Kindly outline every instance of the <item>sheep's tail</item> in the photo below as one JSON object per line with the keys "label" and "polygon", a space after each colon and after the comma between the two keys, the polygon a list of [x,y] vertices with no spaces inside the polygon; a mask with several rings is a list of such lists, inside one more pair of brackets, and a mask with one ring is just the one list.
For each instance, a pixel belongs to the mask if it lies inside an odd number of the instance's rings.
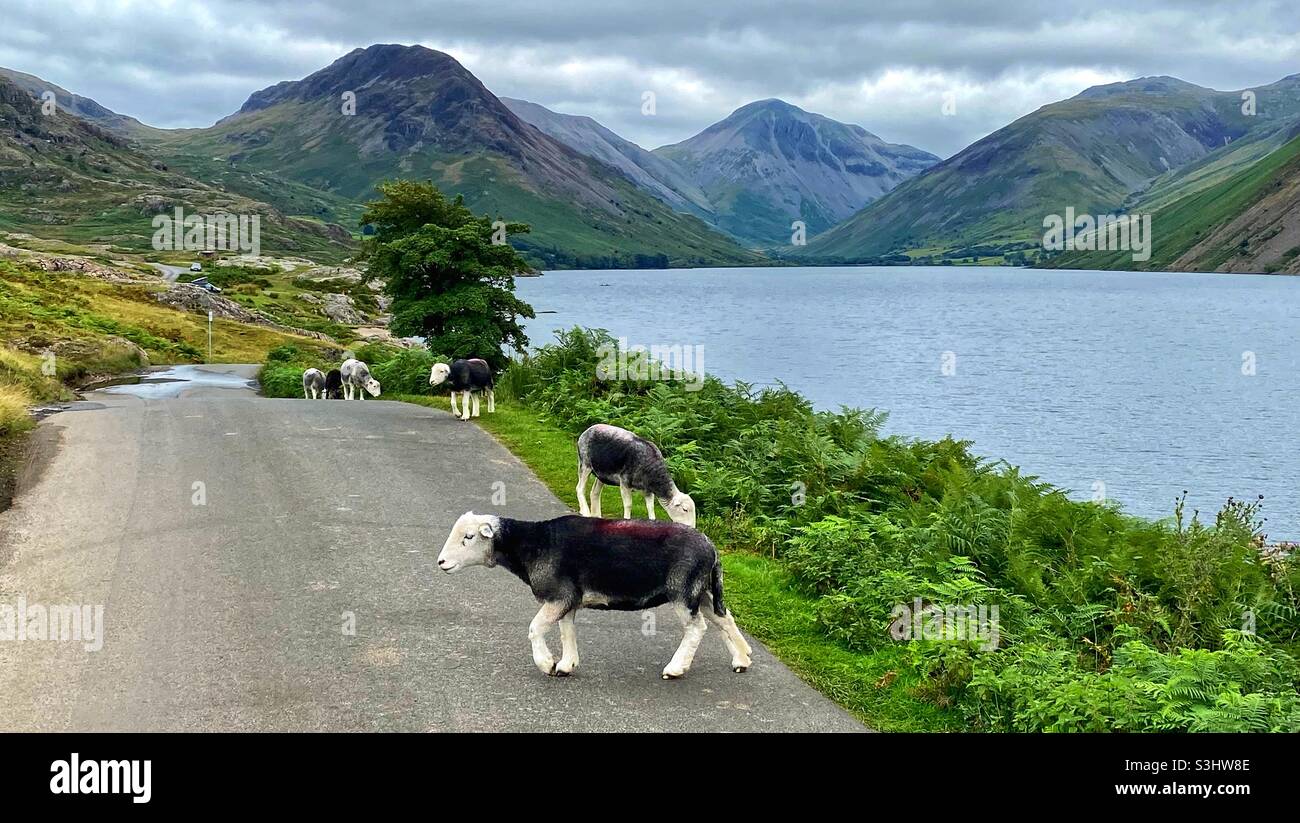
{"label": "sheep's tail", "polygon": [[716,615],[720,617],[726,617],[727,611],[723,598],[723,572],[721,562],[719,557],[712,570],[711,589],[711,595],[713,603],[713,609]]}

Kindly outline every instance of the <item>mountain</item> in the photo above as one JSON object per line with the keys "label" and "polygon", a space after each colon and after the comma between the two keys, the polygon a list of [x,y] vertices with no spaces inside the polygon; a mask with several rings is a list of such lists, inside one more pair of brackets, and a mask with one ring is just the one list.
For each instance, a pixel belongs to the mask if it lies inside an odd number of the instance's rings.
{"label": "mountain", "polygon": [[1300,274],[1300,127],[1292,128],[1289,142],[1259,161],[1221,181],[1165,205],[1152,214],[1152,247],[1150,260],[1135,262],[1128,251],[1068,252],[1052,259],[1047,265],[1063,268],[1243,272]]}
{"label": "mountain", "polygon": [[716,226],[752,245],[778,247],[790,244],[793,220],[803,220],[809,236],[831,227],[939,160],[936,156],[910,146],[887,143],[859,126],[844,124],[775,99],[752,102],[686,141],[656,149],[652,154],[673,163],[707,198]]}
{"label": "mountain", "polygon": [[122,137],[131,137],[154,130],[134,118],[113,111],[88,98],[72,93],[61,87],[32,75],[0,67],[0,75],[39,100],[46,91],[53,92],[58,110],[68,113]]}
{"label": "mountain", "polygon": [[30,90],[10,80],[7,73],[0,76],[0,229],[25,232],[82,243],[109,244],[141,250],[151,248],[154,216],[180,207],[191,213],[225,212],[260,217],[262,246],[287,252],[312,252],[324,259],[343,258],[355,248],[351,236],[342,227],[288,217],[269,205],[199,182],[174,170],[155,157],[141,151],[121,137],[76,116],[76,104],[47,116]]}
{"label": "mountain", "polygon": [[709,220],[713,209],[703,192],[674,164],[619,136],[589,117],[557,113],[538,104],[502,96],[501,101],[520,118],[583,155],[596,159],[615,169],[635,185],[678,211],[690,212]]}
{"label": "mountain", "polygon": [[[849,260],[867,260],[907,254],[908,258],[992,254],[1019,249],[1035,253],[1041,243],[1044,217],[1073,208],[1080,214],[1106,214],[1139,204],[1141,196],[1165,186],[1162,197],[1175,200],[1244,168],[1278,142],[1279,130],[1300,113],[1300,100],[1292,78],[1257,90],[1260,105],[1255,116],[1243,112],[1242,92],[1218,92],[1168,77],[1153,77],[1091,88],[1068,100],[1050,104],[998,130],[904,184],[794,253],[796,257]],[[1199,166],[1207,171],[1175,181],[1175,173]],[[1230,158],[1224,169],[1210,170],[1215,162]]]}
{"label": "mountain", "polygon": [[253,94],[238,112],[205,129],[183,130],[157,141],[157,148],[172,158],[204,158],[206,178],[220,166],[239,171],[226,184],[241,191],[253,174],[275,174],[356,202],[374,197],[374,184],[395,177],[430,179],[445,192],[462,195],[472,209],[532,225],[532,233],[512,238],[536,264],[544,266],[689,265],[756,262],[759,258],[689,215],[680,214],[646,194],[609,166],[585,157],[522,120],[449,55],[418,46],[380,45],[355,50],[303,80],[282,82]]}

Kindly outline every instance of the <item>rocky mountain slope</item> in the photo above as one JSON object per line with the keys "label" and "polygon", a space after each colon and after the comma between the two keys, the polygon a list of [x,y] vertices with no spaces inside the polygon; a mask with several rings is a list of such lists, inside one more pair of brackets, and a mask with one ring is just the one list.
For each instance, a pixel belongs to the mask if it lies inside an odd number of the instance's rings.
{"label": "rocky mountain slope", "polygon": [[[1072,206],[1077,213],[1106,214],[1136,204],[1146,193],[1162,190],[1167,202],[1214,183],[1254,160],[1277,142],[1278,131],[1300,113],[1293,77],[1259,90],[1256,115],[1244,113],[1242,92],[1219,92],[1167,77],[1155,77],[1091,88],[1066,101],[1051,104],[1004,127],[902,185],[799,251],[805,257],[861,260],[890,255],[928,256],[977,249],[1035,248],[1041,243],[1043,218]],[[1223,160],[1233,156],[1222,168],[1172,181],[1172,174]]]}
{"label": "rocky mountain slope", "polygon": [[[470,208],[532,225],[532,234],[514,238],[539,265],[615,266],[754,262],[757,258],[694,218],[676,212],[646,194],[608,166],[587,158],[520,119],[451,56],[419,46],[378,45],[352,52],[303,80],[280,83],[253,94],[239,111],[210,128],[175,132],[157,145],[169,155],[211,158],[242,173],[272,173],[356,202],[372,197],[376,182],[397,177],[430,179],[446,192],[462,195]],[[233,189],[244,184],[233,177],[228,183]]]}

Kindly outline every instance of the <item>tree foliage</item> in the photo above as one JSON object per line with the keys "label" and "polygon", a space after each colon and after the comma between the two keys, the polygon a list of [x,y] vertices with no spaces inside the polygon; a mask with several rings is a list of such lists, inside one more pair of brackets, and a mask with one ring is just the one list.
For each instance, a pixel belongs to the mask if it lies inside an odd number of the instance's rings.
{"label": "tree foliage", "polygon": [[514,276],[532,271],[524,259],[503,238],[505,234],[528,232],[526,224],[497,224],[488,216],[474,214],[459,196],[449,201],[431,182],[393,181],[378,185],[382,198],[368,204],[361,223],[374,229],[364,248],[369,277],[381,279],[392,302],[391,330],[401,336],[423,336],[430,351],[452,357],[479,357],[489,362],[498,371],[510,361],[507,349],[522,353],[529,342],[518,321],[535,317],[532,307],[515,296]]}

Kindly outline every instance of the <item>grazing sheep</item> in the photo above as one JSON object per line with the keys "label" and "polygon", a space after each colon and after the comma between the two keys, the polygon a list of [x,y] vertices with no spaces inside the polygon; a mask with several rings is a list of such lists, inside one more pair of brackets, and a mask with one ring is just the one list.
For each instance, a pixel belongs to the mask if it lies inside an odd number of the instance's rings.
{"label": "grazing sheep", "polygon": [[[671,603],[685,627],[684,639],[662,673],[664,680],[682,677],[689,669],[708,620],[720,629],[735,673],[744,672],[751,666],[751,649],[726,608],[723,597],[722,569],[718,553],[706,536],[686,526],[666,522],[599,520],[570,515],[539,522],[525,521],[468,512],[458,519],[439,555],[437,565],[449,574],[471,566],[503,567],[526,582],[542,606],[528,629],[534,662],[544,674],[563,677],[573,672],[579,662],[574,615],[580,609],[642,610]],[[556,664],[544,636],[558,622],[563,654]]]}
{"label": "grazing sheep", "polygon": [[365,363],[355,359],[348,359],[342,365],[340,370],[345,399],[353,399],[364,400],[364,392],[368,392],[373,396],[378,397],[381,392],[380,383],[372,377],[369,368]]}
{"label": "grazing sheep", "polygon": [[319,369],[313,368],[309,368],[303,373],[302,382],[305,399],[323,399],[326,382],[326,376]]}
{"label": "grazing sheep", "polygon": [[[455,359],[450,365],[441,363],[435,364],[430,371],[429,386],[437,386],[447,380],[451,388],[451,412],[464,420],[471,419],[470,399],[473,394],[473,416],[478,417],[480,413],[479,394],[485,394],[488,401],[488,413],[495,413],[494,381],[491,368],[487,362],[481,359]],[[462,392],[463,414],[457,409],[457,392]]]}
{"label": "grazing sheep", "polygon": [[325,377],[325,397],[328,399],[343,399],[343,388],[341,372],[338,368],[329,370]]}
{"label": "grazing sheep", "polygon": [[[601,492],[604,485],[616,485],[620,488],[624,509],[624,518],[632,518],[632,490],[643,492],[649,519],[654,520],[656,498],[674,522],[694,527],[696,523],[696,511],[693,498],[677,489],[661,453],[656,445],[622,428],[599,423],[587,429],[578,439],[579,478],[576,490],[581,512],[584,516],[601,517]],[[590,494],[590,504],[583,492],[588,478],[594,474],[595,478]]]}

